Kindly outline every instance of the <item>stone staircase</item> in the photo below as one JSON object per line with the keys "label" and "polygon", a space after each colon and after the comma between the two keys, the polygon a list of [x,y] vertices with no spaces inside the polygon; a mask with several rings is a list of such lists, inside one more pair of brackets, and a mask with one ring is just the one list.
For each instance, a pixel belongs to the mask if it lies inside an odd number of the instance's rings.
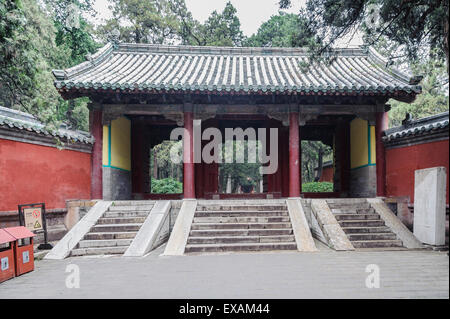
{"label": "stone staircase", "polygon": [[128,248],[152,209],[155,203],[154,201],[114,201],[107,211],[103,215],[71,252],[70,256],[97,255],[102,255],[123,254]]}
{"label": "stone staircase", "polygon": [[273,203],[261,201],[256,201],[251,203],[225,200],[217,203],[198,202],[196,210],[185,249],[185,253],[223,252],[256,251],[296,250],[297,247],[287,207],[284,201]]}
{"label": "stone staircase", "polygon": [[330,199],[326,202],[340,225],[350,241],[355,248],[382,248],[403,247],[403,244],[385,223],[365,199]]}

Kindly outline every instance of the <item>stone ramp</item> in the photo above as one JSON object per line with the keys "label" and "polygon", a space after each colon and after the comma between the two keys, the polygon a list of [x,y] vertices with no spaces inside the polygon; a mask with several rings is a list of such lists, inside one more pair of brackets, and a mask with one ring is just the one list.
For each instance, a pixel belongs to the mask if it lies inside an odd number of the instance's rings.
{"label": "stone ramp", "polygon": [[186,254],[197,253],[230,252],[263,251],[297,250],[297,245],[290,217],[285,200],[274,201],[260,200],[248,200],[244,201],[232,200],[224,200],[222,201],[199,201],[194,215],[184,251]]}
{"label": "stone ramp", "polygon": [[345,199],[313,199],[311,202],[311,210],[314,215],[329,246],[336,250],[371,249],[395,249],[422,248],[422,246],[414,236],[390,210],[387,206],[381,199],[365,198],[349,198]]}
{"label": "stone ramp", "polygon": [[382,248],[403,247],[402,241],[386,225],[384,221],[366,199],[328,199],[327,203],[336,219],[349,240],[355,248]]}
{"label": "stone ramp", "polygon": [[70,253],[70,256],[101,255],[120,255],[124,254],[132,243],[134,239],[155,205],[155,201],[113,201],[106,212],[98,219],[96,223],[76,246]]}

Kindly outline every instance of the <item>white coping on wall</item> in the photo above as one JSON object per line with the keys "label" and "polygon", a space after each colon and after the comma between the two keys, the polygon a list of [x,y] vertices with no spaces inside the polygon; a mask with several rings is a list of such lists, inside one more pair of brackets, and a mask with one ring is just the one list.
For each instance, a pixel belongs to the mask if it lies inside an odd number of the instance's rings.
{"label": "white coping on wall", "polygon": [[61,260],[69,256],[70,252],[89,231],[97,222],[100,217],[107,211],[112,202],[110,201],[98,201],[87,213],[79,222],[75,224],[71,230],[64,236],[44,258],[45,259]]}
{"label": "white coping on wall", "polygon": [[300,199],[295,198],[291,198],[286,200],[286,202],[295,238],[298,250],[304,252],[312,252],[317,251],[305,214],[303,208],[301,204]]}
{"label": "white coping on wall", "polygon": [[164,252],[163,255],[183,255],[193,220],[197,205],[197,200],[193,199],[184,199],[175,223]]}
{"label": "white coping on wall", "polygon": [[123,255],[125,257],[139,257],[143,256],[155,248],[155,245],[157,245],[157,240],[169,215],[171,207],[171,201],[167,200],[158,200],[152,209],[130,245]]}

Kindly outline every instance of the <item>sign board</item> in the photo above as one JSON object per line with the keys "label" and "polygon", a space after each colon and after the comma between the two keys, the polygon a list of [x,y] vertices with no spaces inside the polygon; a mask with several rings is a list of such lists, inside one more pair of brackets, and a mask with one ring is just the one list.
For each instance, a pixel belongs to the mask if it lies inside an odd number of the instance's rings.
{"label": "sign board", "polygon": [[5,258],[1,258],[1,271],[4,271],[8,269],[9,267],[9,262],[8,257],[3,257]]}
{"label": "sign board", "polygon": [[22,261],[24,264],[29,262],[30,260],[29,255],[29,251],[23,251],[22,256]]}
{"label": "sign board", "polygon": [[42,208],[40,207],[32,207],[30,208],[25,208],[23,209],[23,213],[25,225],[30,231],[36,231],[43,230],[42,212]]}
{"label": "sign board", "polygon": [[50,249],[54,247],[48,243],[47,234],[46,214],[45,207],[45,203],[34,203],[32,204],[28,204],[18,205],[19,217],[19,222],[21,226],[25,226],[29,230],[35,233],[44,233],[44,243],[39,245],[37,249]]}

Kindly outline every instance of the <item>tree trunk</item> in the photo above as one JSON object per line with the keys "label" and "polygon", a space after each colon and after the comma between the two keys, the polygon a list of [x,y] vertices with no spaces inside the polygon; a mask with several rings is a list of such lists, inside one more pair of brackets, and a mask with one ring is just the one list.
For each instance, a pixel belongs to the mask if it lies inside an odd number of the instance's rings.
{"label": "tree trunk", "polygon": [[317,174],[314,180],[315,182],[319,182],[322,176],[323,170],[323,149],[321,148],[319,148],[318,155],[318,165]]}
{"label": "tree trunk", "polygon": [[157,158],[157,153],[155,149],[153,151],[153,177],[156,179],[154,180],[158,179],[158,175]]}
{"label": "tree trunk", "polygon": [[448,41],[449,33],[448,35],[449,27],[449,22],[447,19],[444,23],[444,49],[446,56],[447,68],[447,72],[449,75],[449,46]]}

